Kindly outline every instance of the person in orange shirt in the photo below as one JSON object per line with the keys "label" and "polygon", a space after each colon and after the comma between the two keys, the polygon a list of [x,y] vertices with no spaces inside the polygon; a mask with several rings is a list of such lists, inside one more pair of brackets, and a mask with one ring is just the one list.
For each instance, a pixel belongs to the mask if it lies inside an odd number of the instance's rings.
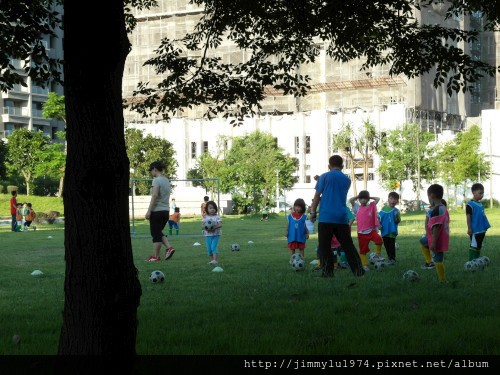
{"label": "person in orange shirt", "polygon": [[208,196],[204,196],[203,201],[201,205],[201,216],[204,218],[207,214],[207,210],[206,205],[207,207],[207,202],[208,202],[210,198]]}
{"label": "person in orange shirt", "polygon": [[169,216],[169,222],[168,220],[169,230],[169,235],[172,235],[172,229],[175,228],[177,236],[179,233],[180,225],[180,208],[175,206],[174,213]]}
{"label": "person in orange shirt", "polygon": [[26,203],[24,210],[25,221],[24,224],[24,231],[28,231],[29,228],[33,228],[33,230],[36,230],[36,226],[31,226],[32,222],[34,221],[36,217],[36,213],[32,207],[32,203]]}

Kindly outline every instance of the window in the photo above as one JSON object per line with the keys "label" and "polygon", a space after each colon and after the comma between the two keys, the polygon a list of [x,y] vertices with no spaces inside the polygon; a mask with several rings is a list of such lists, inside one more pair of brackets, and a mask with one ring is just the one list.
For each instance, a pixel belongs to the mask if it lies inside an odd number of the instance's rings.
{"label": "window", "polygon": [[191,142],[191,159],[195,159],[196,157],[196,152],[197,146],[196,142]]}
{"label": "window", "polygon": [[311,181],[311,177],[310,175],[306,175],[305,178],[305,183],[310,183]]}
{"label": "window", "polygon": [[204,141],[203,144],[203,153],[207,153],[208,151],[208,141]]}
{"label": "window", "polygon": [[299,153],[300,148],[298,147],[300,146],[299,141],[299,137],[294,137],[294,141],[295,147],[294,146],[295,152],[295,154],[298,155]]}
{"label": "window", "polygon": [[472,103],[481,103],[481,83],[479,82],[475,82],[470,85],[472,86],[470,90],[471,100]]}
{"label": "window", "polygon": [[43,117],[43,103],[37,102],[32,102],[32,116],[35,117]]}
{"label": "window", "polygon": [[16,128],[15,125],[10,123],[6,123],[4,126],[5,130],[5,136],[9,136],[12,135],[13,131],[17,129]]}
{"label": "window", "polygon": [[57,37],[53,36],[51,36],[50,39],[50,44],[49,48],[53,49],[57,47]]}
{"label": "window", "polygon": [[311,142],[310,138],[312,137],[308,136],[305,136],[305,152],[306,154],[310,154],[310,140]]}

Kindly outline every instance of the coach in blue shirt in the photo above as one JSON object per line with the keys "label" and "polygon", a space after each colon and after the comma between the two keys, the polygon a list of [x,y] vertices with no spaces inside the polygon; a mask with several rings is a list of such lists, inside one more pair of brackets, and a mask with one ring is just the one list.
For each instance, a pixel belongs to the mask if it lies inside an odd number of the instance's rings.
{"label": "coach in blue shirt", "polygon": [[320,176],[315,188],[316,192],[311,207],[311,220],[315,222],[317,215],[316,209],[319,204],[318,235],[318,254],[322,268],[322,277],[333,277],[334,269],[334,260],[330,245],[333,234],[335,235],[346,255],[350,268],[354,275],[358,276],[362,276],[364,272],[358,252],[353,242],[346,209],[347,195],[352,181],[342,172],[343,166],[342,156],[334,155],[329,158],[329,171]]}

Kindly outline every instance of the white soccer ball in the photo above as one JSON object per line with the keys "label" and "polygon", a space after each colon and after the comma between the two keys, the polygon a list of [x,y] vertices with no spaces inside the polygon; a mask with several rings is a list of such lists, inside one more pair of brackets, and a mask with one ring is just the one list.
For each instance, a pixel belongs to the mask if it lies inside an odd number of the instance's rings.
{"label": "white soccer ball", "polygon": [[238,251],[240,250],[240,246],[237,244],[232,244],[231,247],[231,251]]}
{"label": "white soccer ball", "polygon": [[384,270],[387,266],[387,264],[383,261],[376,261],[374,265],[374,269],[380,271]]}
{"label": "white soccer ball", "polygon": [[296,260],[298,260],[303,259],[301,255],[298,253],[294,253],[291,258],[292,262]]}
{"label": "white soccer ball", "polygon": [[305,260],[301,257],[298,259],[296,259],[292,261],[292,268],[296,271],[304,271],[306,266]]}
{"label": "white soccer ball", "polygon": [[472,261],[466,261],[464,264],[464,269],[468,272],[472,272],[478,270],[478,264],[476,262]]}
{"label": "white soccer ball", "polygon": [[386,260],[382,257],[382,256],[374,252],[373,252],[369,254],[369,262],[373,265],[378,262]]}
{"label": "white soccer ball", "polygon": [[403,275],[403,279],[406,281],[412,282],[416,282],[420,280],[420,276],[419,275],[416,271],[412,270],[407,270]]}
{"label": "white soccer ball", "polygon": [[490,263],[490,259],[486,256],[481,256],[478,258],[476,259],[482,259],[482,260],[485,264],[487,267]]}
{"label": "white soccer ball", "polygon": [[215,227],[215,222],[211,220],[207,220],[204,224],[204,229],[207,231],[212,231]]}
{"label": "white soccer ball", "polygon": [[153,283],[160,283],[164,281],[165,280],[165,276],[163,272],[159,270],[154,270],[156,271],[152,271],[150,275],[150,281]]}
{"label": "white soccer ball", "polygon": [[478,270],[482,270],[486,267],[486,263],[483,259],[479,258],[477,258],[472,261],[473,262],[476,264]]}

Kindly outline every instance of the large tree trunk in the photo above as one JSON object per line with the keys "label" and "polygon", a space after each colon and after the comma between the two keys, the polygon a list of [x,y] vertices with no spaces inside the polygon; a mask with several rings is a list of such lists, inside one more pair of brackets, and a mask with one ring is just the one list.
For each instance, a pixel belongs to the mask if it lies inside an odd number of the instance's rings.
{"label": "large tree trunk", "polygon": [[65,256],[66,268],[64,289],[65,295],[63,318],[58,354],[63,355],[93,355],[120,356],[120,361],[130,361],[134,359],[137,328],[137,310],[140,300],[141,288],[133,261],[129,222],[128,201],[129,162],[126,154],[122,102],[122,79],[124,63],[130,47],[125,28],[123,0],[109,0],[99,2],[65,1],[65,34],[64,45],[65,101],[67,120],[67,157],[63,198],[65,215]]}

